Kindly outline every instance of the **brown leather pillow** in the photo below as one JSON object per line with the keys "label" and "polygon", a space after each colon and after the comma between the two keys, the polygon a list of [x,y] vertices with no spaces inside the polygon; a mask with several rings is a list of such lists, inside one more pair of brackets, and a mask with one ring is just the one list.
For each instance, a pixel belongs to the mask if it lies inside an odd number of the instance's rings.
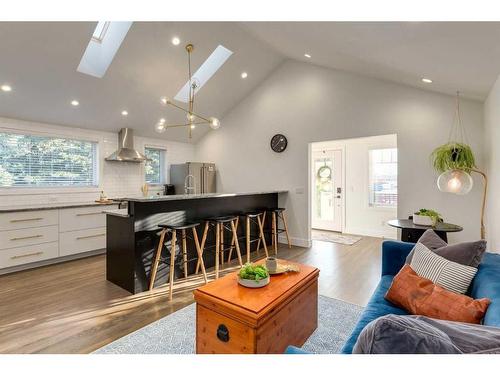
{"label": "brown leather pillow", "polygon": [[419,276],[413,271],[409,265],[405,265],[394,278],[391,286],[385,296],[386,299],[394,304],[403,308],[413,315],[421,315],[433,318],[452,321],[480,324],[491,301],[486,298],[475,300],[470,297],[449,291],[435,284],[428,279]]}

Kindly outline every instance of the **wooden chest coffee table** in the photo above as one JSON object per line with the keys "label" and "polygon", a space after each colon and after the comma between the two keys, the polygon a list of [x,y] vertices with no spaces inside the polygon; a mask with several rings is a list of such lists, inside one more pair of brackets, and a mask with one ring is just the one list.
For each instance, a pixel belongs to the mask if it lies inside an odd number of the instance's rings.
{"label": "wooden chest coffee table", "polygon": [[194,295],[197,304],[196,333],[196,353],[283,353],[288,345],[302,346],[317,327],[318,285],[319,269],[307,265],[297,264],[300,268],[300,272],[271,276],[271,283],[264,287],[256,289],[246,288],[237,284],[237,272],[228,275],[195,290]]}

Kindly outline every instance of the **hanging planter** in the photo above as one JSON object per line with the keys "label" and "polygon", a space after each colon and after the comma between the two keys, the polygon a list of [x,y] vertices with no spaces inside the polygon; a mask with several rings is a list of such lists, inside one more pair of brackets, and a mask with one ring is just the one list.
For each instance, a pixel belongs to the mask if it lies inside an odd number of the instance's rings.
{"label": "hanging planter", "polygon": [[439,174],[451,170],[462,170],[468,173],[470,173],[472,169],[476,168],[475,159],[473,152],[470,146],[464,143],[453,142],[449,142],[436,148],[431,154],[432,164],[434,168]]}

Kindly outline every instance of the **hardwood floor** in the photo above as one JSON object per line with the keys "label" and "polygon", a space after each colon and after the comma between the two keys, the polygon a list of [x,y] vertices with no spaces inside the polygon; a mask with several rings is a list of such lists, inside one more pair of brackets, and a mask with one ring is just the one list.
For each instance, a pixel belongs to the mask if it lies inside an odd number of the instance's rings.
{"label": "hardwood floor", "polygon": [[[191,277],[175,289],[173,302],[168,303],[168,289],[163,287],[137,295],[133,295],[105,280],[105,255],[88,258],[16,273],[0,277],[0,353],[87,353],[161,318],[193,302],[192,291],[202,280],[198,277]],[[279,251],[279,258],[292,260],[316,266],[320,269],[319,294],[361,305],[365,305],[378,282],[380,275],[380,246],[383,239],[364,237],[353,246],[317,241],[309,249],[296,247],[289,249],[282,244]]]}

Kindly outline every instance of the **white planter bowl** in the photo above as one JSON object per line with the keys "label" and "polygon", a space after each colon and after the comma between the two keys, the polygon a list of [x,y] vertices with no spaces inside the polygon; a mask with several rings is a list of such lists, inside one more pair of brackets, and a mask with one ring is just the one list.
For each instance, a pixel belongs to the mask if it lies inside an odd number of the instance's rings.
{"label": "white planter bowl", "polygon": [[413,217],[413,223],[417,225],[426,226],[433,226],[434,224],[434,222],[432,218],[428,216],[426,216],[414,214]]}
{"label": "white planter bowl", "polygon": [[267,278],[259,280],[259,281],[244,279],[240,279],[242,278],[238,277],[238,283],[243,286],[249,288],[260,288],[265,286],[269,284],[270,280],[270,279],[269,275]]}

